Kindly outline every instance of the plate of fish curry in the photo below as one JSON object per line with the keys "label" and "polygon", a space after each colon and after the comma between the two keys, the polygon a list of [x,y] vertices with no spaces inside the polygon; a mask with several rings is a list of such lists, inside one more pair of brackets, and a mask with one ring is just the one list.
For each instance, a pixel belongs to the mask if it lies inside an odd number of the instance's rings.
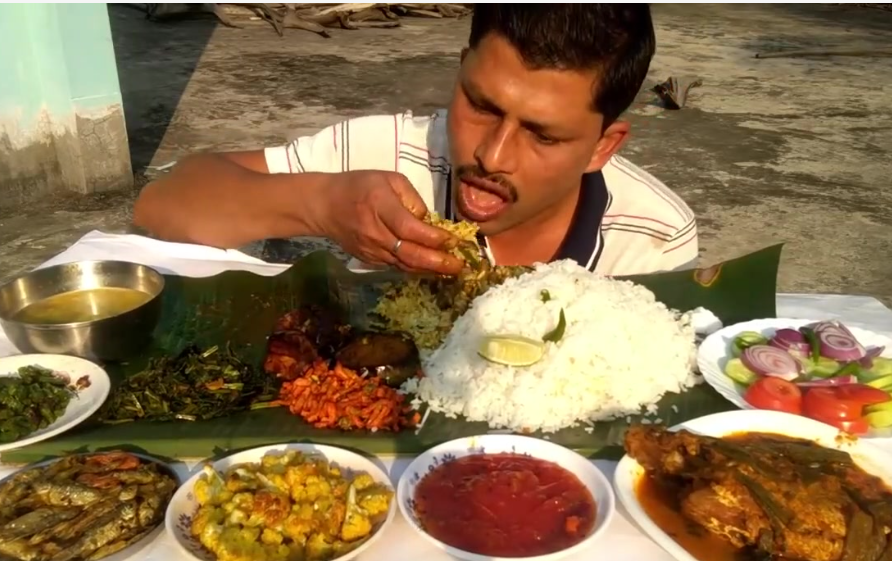
{"label": "plate of fish curry", "polygon": [[671,429],[656,425],[639,425],[629,428],[625,438],[626,455],[616,469],[615,484],[618,495],[632,517],[650,537],[680,561],[892,561],[892,489],[888,486],[892,458],[880,449],[813,420],[781,412],[752,410],[726,412],[697,419]]}

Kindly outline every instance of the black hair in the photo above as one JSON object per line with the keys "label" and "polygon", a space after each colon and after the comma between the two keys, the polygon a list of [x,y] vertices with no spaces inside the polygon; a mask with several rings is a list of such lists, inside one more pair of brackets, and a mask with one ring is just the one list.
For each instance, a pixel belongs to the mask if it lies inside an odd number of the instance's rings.
{"label": "black hair", "polygon": [[655,36],[649,5],[645,4],[474,4],[469,44],[473,50],[488,33],[495,33],[508,40],[531,69],[549,68],[580,71],[593,70],[600,74],[593,91],[593,109],[604,115],[605,127],[616,120],[633,102],[646,77],[655,49]]}

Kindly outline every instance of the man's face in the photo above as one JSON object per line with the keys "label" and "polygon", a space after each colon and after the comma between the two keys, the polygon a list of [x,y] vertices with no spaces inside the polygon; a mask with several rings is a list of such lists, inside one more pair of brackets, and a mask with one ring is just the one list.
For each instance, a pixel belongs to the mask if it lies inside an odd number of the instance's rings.
{"label": "man's face", "polygon": [[522,224],[547,218],[571,198],[573,205],[583,173],[600,169],[617,149],[625,135],[602,135],[603,117],[590,108],[596,75],[591,72],[527,69],[515,48],[499,35],[489,34],[463,58],[448,116],[449,139],[453,172],[453,201],[462,218],[478,223],[483,234],[494,235]]}

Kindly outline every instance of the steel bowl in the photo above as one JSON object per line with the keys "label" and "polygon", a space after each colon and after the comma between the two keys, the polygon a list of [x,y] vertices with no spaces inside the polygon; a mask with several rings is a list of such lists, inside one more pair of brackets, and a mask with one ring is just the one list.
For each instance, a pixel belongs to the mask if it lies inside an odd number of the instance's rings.
{"label": "steel bowl", "polygon": [[[148,344],[160,319],[162,295],[166,280],[159,272],[147,266],[123,261],[82,261],[39,269],[23,275],[0,287],[0,326],[13,345],[22,353],[45,353],[75,355],[89,360],[120,361],[134,356]],[[133,309],[114,316],[96,320],[62,324],[37,324],[25,323],[12,319],[26,306],[55,295],[71,291],[107,287],[139,290],[152,296],[147,302]]]}

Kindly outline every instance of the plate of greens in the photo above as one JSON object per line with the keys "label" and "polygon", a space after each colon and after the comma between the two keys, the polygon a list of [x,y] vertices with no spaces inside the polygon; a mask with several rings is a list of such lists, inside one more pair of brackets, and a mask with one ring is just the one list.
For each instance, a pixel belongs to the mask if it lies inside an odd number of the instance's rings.
{"label": "plate of greens", "polygon": [[705,380],[721,395],[742,409],[776,410],[812,418],[851,434],[874,438],[892,438],[892,341],[882,334],[847,326],[843,322],[772,318],[736,324],[717,331],[704,340],[698,351],[698,366]]}
{"label": "plate of greens", "polygon": [[101,407],[110,393],[110,379],[104,369],[87,360],[71,356],[47,354],[27,354],[0,358],[0,452],[26,446],[52,437],[71,429],[87,419]]}

